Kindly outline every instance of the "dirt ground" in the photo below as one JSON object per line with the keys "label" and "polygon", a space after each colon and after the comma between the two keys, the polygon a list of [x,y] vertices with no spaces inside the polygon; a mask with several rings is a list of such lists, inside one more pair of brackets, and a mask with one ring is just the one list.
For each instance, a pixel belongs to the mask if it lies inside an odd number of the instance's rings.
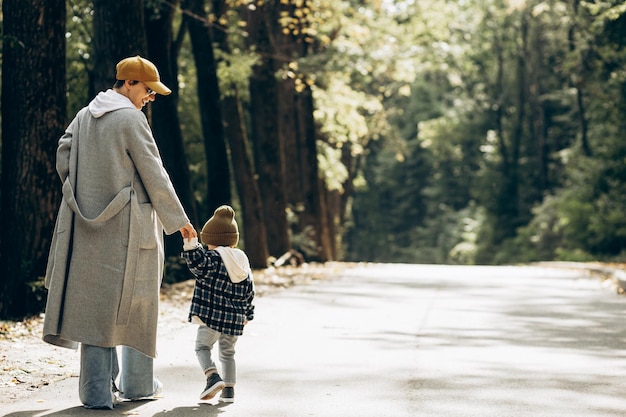
{"label": "dirt ground", "polygon": [[[44,314],[18,322],[0,321],[0,393],[0,410],[3,404],[8,404],[25,397],[42,387],[67,378],[78,376],[80,355],[78,351],[53,346],[41,341]],[[313,280],[327,279],[340,269],[347,268],[348,264],[328,263],[323,265],[307,264],[297,267],[287,266],[279,268],[271,268],[253,273],[258,297],[296,285],[305,285]],[[176,284],[163,286],[161,293],[159,332],[185,324],[187,317],[187,312],[192,294],[194,281],[189,280]]]}

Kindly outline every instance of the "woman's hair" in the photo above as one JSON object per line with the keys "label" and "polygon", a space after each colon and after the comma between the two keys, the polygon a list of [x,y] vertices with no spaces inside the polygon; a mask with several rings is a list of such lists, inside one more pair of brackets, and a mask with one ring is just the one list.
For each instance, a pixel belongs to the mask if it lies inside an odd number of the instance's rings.
{"label": "woman's hair", "polygon": [[[116,80],[113,86],[113,88],[120,88],[124,86],[125,80]],[[133,85],[139,82],[137,81],[130,81],[130,84]]]}

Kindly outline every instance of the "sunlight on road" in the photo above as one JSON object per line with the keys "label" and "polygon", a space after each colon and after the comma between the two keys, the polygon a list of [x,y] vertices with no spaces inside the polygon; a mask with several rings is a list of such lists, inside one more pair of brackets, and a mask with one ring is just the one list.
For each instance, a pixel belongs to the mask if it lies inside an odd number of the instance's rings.
{"label": "sunlight on road", "polygon": [[[481,267],[365,264],[334,270],[331,276],[258,298],[256,316],[237,345],[237,403],[225,408],[213,402],[198,403],[197,397],[204,383],[193,352],[194,326],[172,322],[160,336],[157,374],[165,386],[163,397],[157,401],[125,406],[118,411],[142,417],[301,417],[623,417],[626,413],[626,353],[626,323],[623,318],[626,299],[598,280],[586,278],[581,271],[533,267]],[[48,415],[77,415],[67,402],[79,403],[73,396],[63,404],[55,397],[45,398]],[[42,408],[26,404],[15,406],[18,411]]]}

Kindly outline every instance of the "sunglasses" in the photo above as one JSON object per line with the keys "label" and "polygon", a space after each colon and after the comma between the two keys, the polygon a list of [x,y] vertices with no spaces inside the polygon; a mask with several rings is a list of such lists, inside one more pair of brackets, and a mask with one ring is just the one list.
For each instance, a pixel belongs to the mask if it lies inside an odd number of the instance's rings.
{"label": "sunglasses", "polygon": [[147,95],[154,95],[157,93],[153,90],[152,90],[146,86],[144,84],[145,90],[146,88]]}

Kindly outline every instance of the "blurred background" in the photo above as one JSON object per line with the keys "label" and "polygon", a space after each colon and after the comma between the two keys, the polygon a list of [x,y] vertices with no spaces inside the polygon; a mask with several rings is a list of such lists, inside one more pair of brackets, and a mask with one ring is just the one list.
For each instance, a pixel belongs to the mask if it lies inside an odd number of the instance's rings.
{"label": "blurred background", "polygon": [[[613,0],[603,2],[518,0],[126,0],[122,1],[6,0],[2,2],[0,281],[0,318],[22,317],[42,312],[46,291],[41,287],[62,187],[54,168],[57,141],[77,111],[114,82],[116,62],[137,53],[156,63],[163,81],[174,93],[159,97],[145,109],[167,170],[194,225],[200,229],[219,204],[231,204],[236,210],[241,233],[240,247],[246,251],[254,268],[327,261],[451,264],[507,264],[549,260],[623,262],[626,234],[626,2]],[[187,269],[179,262],[180,235],[166,238],[166,283],[189,279]]]}

